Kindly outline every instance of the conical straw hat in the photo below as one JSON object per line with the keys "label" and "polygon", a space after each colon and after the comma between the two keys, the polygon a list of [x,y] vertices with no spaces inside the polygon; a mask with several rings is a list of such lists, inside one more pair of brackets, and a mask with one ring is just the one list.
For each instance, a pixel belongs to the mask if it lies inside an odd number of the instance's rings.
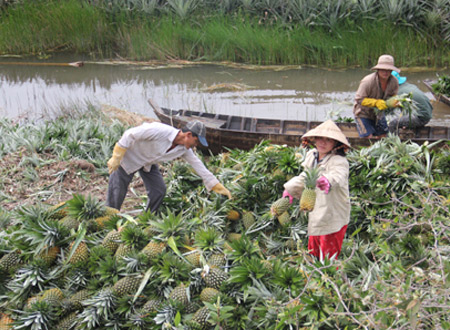
{"label": "conical straw hat", "polygon": [[310,130],[302,136],[302,138],[311,137],[324,137],[333,139],[340,142],[349,147],[350,147],[350,144],[345,136],[337,125],[331,120],[327,120],[315,128]]}

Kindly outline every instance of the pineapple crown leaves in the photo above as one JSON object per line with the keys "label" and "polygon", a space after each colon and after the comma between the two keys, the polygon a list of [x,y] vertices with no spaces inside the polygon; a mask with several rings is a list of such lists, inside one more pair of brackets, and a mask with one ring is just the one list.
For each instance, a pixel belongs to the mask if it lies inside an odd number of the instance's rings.
{"label": "pineapple crown leaves", "polygon": [[297,291],[304,288],[305,282],[305,278],[302,272],[298,268],[283,262],[275,261],[273,268],[273,283],[282,287],[289,289],[295,296],[301,292]]}
{"label": "pineapple crown leaves", "polygon": [[176,214],[169,210],[167,210],[167,214],[163,215],[160,221],[152,221],[148,222],[159,232],[158,238],[162,240],[167,241],[170,237],[174,237],[174,239],[178,239],[183,238],[185,234],[189,232],[191,226],[201,223],[200,219],[192,221],[187,221],[186,217],[183,216],[183,212]]}
{"label": "pineapple crown leaves", "polygon": [[79,321],[82,328],[88,328],[92,329],[97,328],[102,321],[110,319],[113,316],[115,307],[116,307],[118,298],[113,292],[112,288],[105,288],[100,291],[90,298],[83,301],[82,304],[84,306],[84,310],[78,316]]}
{"label": "pineapple crown leaves", "polygon": [[230,271],[230,277],[229,281],[240,285],[245,288],[251,286],[255,281],[268,280],[269,270],[264,266],[259,258],[252,257],[251,259],[246,258],[242,259],[240,265],[233,267]]}
{"label": "pineapple crown leaves", "polygon": [[36,208],[29,209],[23,208],[18,211],[22,220],[21,228],[10,235],[11,241],[23,250],[33,250],[34,254],[38,254],[48,247],[62,245],[70,238],[70,231],[64,226],[57,221],[49,219],[47,215],[43,212],[39,212]]}
{"label": "pineapple crown leaves", "polygon": [[229,256],[233,263],[238,263],[245,258],[249,258],[256,257],[262,259],[262,253],[257,243],[255,245],[246,235],[242,235],[241,238],[230,243],[232,249],[229,253]]}
{"label": "pineapple crown leaves", "polygon": [[123,227],[123,228],[120,232],[122,241],[127,245],[139,250],[143,248],[148,242],[148,238],[146,234],[144,232],[142,228],[134,224],[128,224],[128,225]]}
{"label": "pineapple crown leaves", "polygon": [[311,189],[315,189],[317,180],[321,174],[321,170],[322,171],[320,167],[310,167],[304,169],[305,175],[305,187]]}
{"label": "pineapple crown leaves", "polygon": [[187,281],[189,278],[189,274],[191,270],[191,266],[178,257],[172,254],[166,253],[162,257],[154,267],[154,270],[158,273],[160,280],[164,283],[170,283],[176,281]]}
{"label": "pineapple crown leaves", "polygon": [[220,232],[212,227],[208,227],[210,228],[200,229],[196,231],[195,236],[194,246],[204,252],[221,250],[224,243],[225,242]]}
{"label": "pineapple crown leaves", "polygon": [[14,329],[20,329],[25,328],[34,330],[43,329],[51,329],[53,323],[57,320],[58,312],[56,308],[52,304],[45,301],[37,301],[28,308],[24,310],[14,310],[15,313],[17,313],[17,317],[14,323]]}
{"label": "pineapple crown leaves", "polygon": [[89,194],[87,198],[82,195],[78,194],[74,194],[72,199],[71,199],[66,202],[68,214],[81,221],[86,220],[91,220],[99,217],[104,215],[106,211],[104,203],[100,202],[94,197]]}

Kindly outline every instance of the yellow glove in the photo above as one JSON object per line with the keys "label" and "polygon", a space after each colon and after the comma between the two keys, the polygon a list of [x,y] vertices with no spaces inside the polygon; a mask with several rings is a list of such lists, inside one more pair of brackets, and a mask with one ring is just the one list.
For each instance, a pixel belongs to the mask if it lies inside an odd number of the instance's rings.
{"label": "yellow glove", "polygon": [[390,108],[395,108],[400,106],[401,104],[400,102],[397,98],[397,96],[394,96],[390,98],[386,101],[386,105]]}
{"label": "yellow glove", "polygon": [[114,147],[112,156],[108,162],[107,163],[109,171],[109,174],[117,170],[119,166],[121,161],[126,153],[127,149],[121,147],[116,143],[115,147]]}
{"label": "yellow glove", "polygon": [[371,107],[375,107],[379,109],[380,110],[384,110],[388,108],[385,101],[381,99],[365,98],[364,98],[361,103],[362,106]]}
{"label": "yellow glove", "polygon": [[226,188],[220,183],[217,183],[212,189],[212,191],[227,196],[230,200],[232,197],[230,191]]}

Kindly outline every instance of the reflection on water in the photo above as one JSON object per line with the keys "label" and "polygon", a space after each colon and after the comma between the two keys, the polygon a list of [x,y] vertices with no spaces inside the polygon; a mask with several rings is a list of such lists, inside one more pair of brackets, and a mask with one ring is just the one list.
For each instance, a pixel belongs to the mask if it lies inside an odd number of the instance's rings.
{"label": "reflection on water", "polygon": [[[88,62],[82,67],[9,65],[4,58],[0,63],[0,115],[12,118],[25,118],[32,119],[45,118],[59,112],[60,107],[71,108],[77,106],[82,109],[84,103],[107,104],[126,110],[143,114],[152,117],[156,117],[146,101],[151,97],[161,106],[177,109],[181,108],[227,114],[256,117],[308,120],[324,120],[329,113],[343,117],[352,117],[352,104],[355,92],[358,87],[360,79],[370,72],[369,70],[355,69],[343,71],[333,71],[310,68],[301,68],[279,71],[269,69],[251,70],[215,65],[201,65],[189,67],[169,68],[159,68],[125,65],[108,65]],[[417,84],[432,100],[433,97],[422,83],[423,79],[435,79],[437,72],[403,73],[411,83]],[[433,124],[450,124],[450,107],[434,102]],[[444,71],[439,74],[450,74]]]}

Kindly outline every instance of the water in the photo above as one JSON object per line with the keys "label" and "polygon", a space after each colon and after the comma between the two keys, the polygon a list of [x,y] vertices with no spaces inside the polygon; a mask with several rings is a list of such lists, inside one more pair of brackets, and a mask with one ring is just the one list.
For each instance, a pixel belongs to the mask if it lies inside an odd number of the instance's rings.
{"label": "water", "polygon": [[[352,102],[361,78],[368,74],[371,70],[357,69],[338,71],[313,68],[291,67],[287,69],[262,67],[250,69],[219,65],[171,66],[152,66],[86,62],[84,67],[31,65],[27,65],[24,60],[18,64],[16,59],[4,59],[0,59],[0,115],[7,118],[32,120],[49,118],[59,113],[61,109],[85,108],[86,103],[97,105],[105,104],[156,118],[146,99],[152,98],[161,106],[176,109],[187,109],[252,117],[303,120],[323,120],[331,116],[352,117]],[[434,101],[433,97],[422,82],[425,79],[436,79],[437,74],[450,74],[450,71],[407,72],[403,70],[402,74],[408,76],[408,81],[417,85]],[[433,101],[434,108],[432,124],[450,125],[450,107]],[[51,61],[62,63],[74,62],[78,59],[61,57]]]}

